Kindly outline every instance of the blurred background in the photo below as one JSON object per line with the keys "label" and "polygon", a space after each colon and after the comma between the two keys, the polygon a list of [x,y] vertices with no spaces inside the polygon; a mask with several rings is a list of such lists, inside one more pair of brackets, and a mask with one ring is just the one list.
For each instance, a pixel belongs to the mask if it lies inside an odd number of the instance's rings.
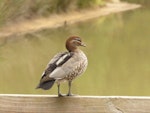
{"label": "blurred background", "polygon": [[[68,25],[64,27],[60,27],[56,29],[44,29],[40,31],[32,33],[27,33],[24,35],[14,35],[10,37],[0,37],[0,93],[29,94],[57,94],[57,87],[55,84],[51,90],[46,91],[42,90],[36,90],[35,88],[39,82],[41,75],[50,59],[58,52],[62,51],[66,51],[64,45],[66,38],[71,35],[76,35],[81,36],[83,41],[87,44],[87,48],[81,48],[87,55],[89,62],[87,70],[84,74],[73,82],[72,90],[74,94],[85,95],[110,95],[149,96],[150,94],[150,24],[150,0],[121,0],[128,2],[142,4],[141,8],[130,11],[122,12],[116,14],[112,14],[83,22],[80,22],[72,25]],[[47,17],[52,14],[66,13],[73,10],[79,10],[88,8],[103,7],[107,1],[111,2],[112,0],[49,0],[13,0],[0,0],[0,28],[12,23],[16,23],[19,21],[34,19],[38,17]],[[67,93],[67,83],[65,83],[60,87],[63,93]],[[118,2],[118,0],[113,1]]]}

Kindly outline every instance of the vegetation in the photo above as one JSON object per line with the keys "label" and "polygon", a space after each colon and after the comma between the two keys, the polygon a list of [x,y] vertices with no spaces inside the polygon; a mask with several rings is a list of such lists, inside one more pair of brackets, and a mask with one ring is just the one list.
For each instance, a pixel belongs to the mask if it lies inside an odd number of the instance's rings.
{"label": "vegetation", "polygon": [[149,6],[150,4],[150,0],[122,0],[120,1],[125,1],[133,3],[143,4]]}
{"label": "vegetation", "polygon": [[109,1],[107,0],[0,0],[0,26],[4,25],[5,23],[12,22],[24,19],[29,19],[41,16],[44,17],[48,16],[53,13],[58,13],[67,12],[71,10],[75,10],[83,8],[87,8],[92,7],[99,6],[103,5],[105,1]]}
{"label": "vegetation", "polygon": [[100,6],[104,4],[104,1],[107,1],[105,0],[78,0],[78,2],[77,6],[80,8],[85,8],[89,7]]}

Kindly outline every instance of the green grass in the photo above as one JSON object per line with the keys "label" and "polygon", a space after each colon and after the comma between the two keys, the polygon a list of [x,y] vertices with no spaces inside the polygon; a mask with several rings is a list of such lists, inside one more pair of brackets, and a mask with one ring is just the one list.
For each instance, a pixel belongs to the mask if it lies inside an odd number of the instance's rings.
{"label": "green grass", "polygon": [[[80,8],[87,8],[91,7],[100,6],[104,4],[104,0],[78,0],[77,4],[79,5],[76,5]],[[105,0],[105,1],[106,1],[107,0]]]}

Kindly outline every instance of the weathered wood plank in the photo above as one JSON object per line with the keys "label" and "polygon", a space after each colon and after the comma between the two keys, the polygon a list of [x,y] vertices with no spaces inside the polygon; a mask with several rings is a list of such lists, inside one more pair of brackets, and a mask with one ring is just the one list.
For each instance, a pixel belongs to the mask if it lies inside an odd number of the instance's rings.
{"label": "weathered wood plank", "polygon": [[26,95],[6,94],[0,94],[0,113],[150,113],[150,97],[136,97],[116,96],[83,96],[65,97],[61,97],[46,95]]}

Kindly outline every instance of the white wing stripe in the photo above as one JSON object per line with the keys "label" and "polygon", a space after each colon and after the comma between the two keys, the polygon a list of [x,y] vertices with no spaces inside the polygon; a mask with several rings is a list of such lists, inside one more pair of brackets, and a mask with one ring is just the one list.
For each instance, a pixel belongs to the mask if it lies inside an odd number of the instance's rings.
{"label": "white wing stripe", "polygon": [[56,63],[56,65],[58,65],[65,60],[65,58],[69,55],[67,54],[66,54],[60,58]]}

